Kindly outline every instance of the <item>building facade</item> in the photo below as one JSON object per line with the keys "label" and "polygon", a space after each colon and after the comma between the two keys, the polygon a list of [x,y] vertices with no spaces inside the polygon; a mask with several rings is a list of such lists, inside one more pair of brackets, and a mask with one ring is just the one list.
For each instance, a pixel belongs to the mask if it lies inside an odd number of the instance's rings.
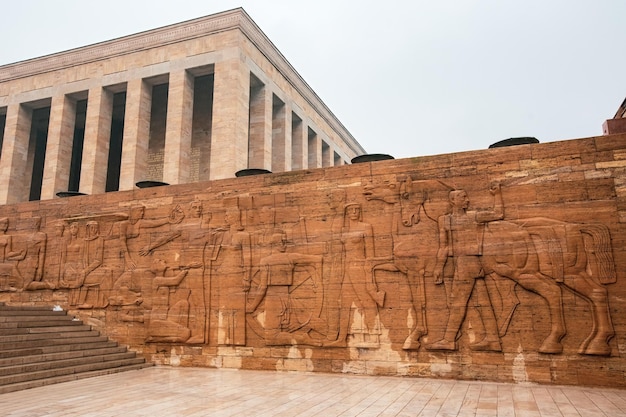
{"label": "building facade", "polygon": [[52,198],[58,193],[69,191],[92,194],[133,189],[139,181],[154,181],[177,184],[233,177],[238,170],[257,168],[277,172],[341,165],[365,151],[242,9],[229,11],[121,38],[0,67],[0,137],[2,144],[0,159],[0,204]]}
{"label": "building facade", "polygon": [[626,133],[626,98],[621,104],[612,119],[609,119],[604,122],[602,127],[603,129],[603,134],[606,135],[622,133]]}
{"label": "building facade", "polygon": [[[0,103],[3,138],[0,173],[0,304],[61,308],[154,363],[163,365],[476,379],[506,382],[587,385],[624,388],[626,379],[626,133],[541,144],[531,140],[522,145],[450,154],[348,164],[344,162],[363,151],[241,9],[96,45],[0,68]],[[236,171],[248,168],[264,168],[272,174],[234,178]],[[138,189],[136,183],[144,180],[170,183],[162,187]],[[70,190],[89,194],[53,200],[57,192]]]}

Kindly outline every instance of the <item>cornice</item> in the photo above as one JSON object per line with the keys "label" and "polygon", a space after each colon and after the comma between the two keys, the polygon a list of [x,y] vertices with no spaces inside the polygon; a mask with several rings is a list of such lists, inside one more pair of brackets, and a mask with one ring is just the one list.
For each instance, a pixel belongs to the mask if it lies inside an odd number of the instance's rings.
{"label": "cornice", "polygon": [[343,138],[351,149],[358,155],[366,153],[362,147],[313,90],[300,75],[291,65],[278,49],[247,14],[241,9],[246,18],[240,21],[240,29],[257,48],[277,69],[285,78],[309,103],[326,121],[331,126],[338,132],[342,132]]}
{"label": "cornice", "polygon": [[3,82],[76,66],[179,42],[229,30],[239,29],[278,70],[305,99],[337,132],[341,132],[344,139],[350,148],[358,155],[366,152],[285,58],[269,39],[241,7],[231,10],[119,38],[11,64],[0,66],[0,82]]}
{"label": "cornice", "polygon": [[231,29],[238,28],[242,15],[243,9],[235,9],[225,12],[179,23],[115,39],[44,56],[11,64],[0,66],[0,82],[6,81],[58,70],[149,49]]}

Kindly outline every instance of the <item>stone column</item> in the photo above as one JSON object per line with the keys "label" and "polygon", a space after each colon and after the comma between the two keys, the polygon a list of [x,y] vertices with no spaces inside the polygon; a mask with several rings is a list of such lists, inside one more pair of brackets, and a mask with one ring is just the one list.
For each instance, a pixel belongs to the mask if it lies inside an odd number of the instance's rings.
{"label": "stone column", "polygon": [[97,194],[104,193],[106,188],[107,169],[113,106],[113,93],[99,86],[89,90],[86,116],[82,163],[81,166],[80,187],[80,191],[89,194]]}
{"label": "stone column", "polygon": [[76,101],[64,95],[52,97],[48,135],[41,193],[41,199],[51,199],[60,191],[68,191],[73,146],[73,142],[76,114]]}
{"label": "stone column", "polygon": [[191,142],[192,134],[194,79],[185,69],[170,73],[169,82],[167,116],[164,155],[163,181],[170,184],[177,184],[189,182],[191,167]]}
{"label": "stone column", "polygon": [[329,167],[333,166],[332,153],[330,146],[326,141],[322,140],[321,141],[322,145],[321,149],[322,163],[322,167]]}
{"label": "stone column", "polygon": [[248,118],[250,73],[241,56],[237,54],[236,56],[228,60],[215,63],[213,114],[212,126],[210,165],[211,169],[210,179],[232,178],[238,170],[247,168],[248,152]]}
{"label": "stone column", "polygon": [[0,204],[11,204],[29,200],[29,181],[31,177],[31,173],[26,173],[27,165],[27,159],[32,118],[32,110],[20,104],[8,105],[6,119],[5,132],[0,163],[0,197]]}
{"label": "stone column", "polygon": [[147,164],[151,111],[152,87],[141,79],[128,81],[127,88],[123,138],[123,148],[120,172],[119,191],[132,190],[137,182],[146,179]]}
{"label": "stone column", "polygon": [[307,131],[308,145],[308,168],[312,169],[322,167],[322,145],[321,140],[315,131],[307,127]]}
{"label": "stone column", "polygon": [[345,164],[345,163],[343,159],[340,155],[333,151],[333,166],[341,166]]}
{"label": "stone column", "polygon": [[273,104],[272,99],[273,95],[265,85],[251,87],[250,106],[250,110],[248,156],[248,168],[256,168],[271,169],[272,165],[272,112]]}
{"label": "stone column", "polygon": [[288,105],[278,101],[274,107],[272,122],[272,172],[280,172],[291,171],[292,167],[292,112]]}
{"label": "stone column", "polygon": [[292,170],[306,169],[308,165],[308,149],[306,143],[307,134],[306,133],[307,128],[304,122],[296,115],[292,112],[292,119],[291,142],[292,140],[291,152]]}

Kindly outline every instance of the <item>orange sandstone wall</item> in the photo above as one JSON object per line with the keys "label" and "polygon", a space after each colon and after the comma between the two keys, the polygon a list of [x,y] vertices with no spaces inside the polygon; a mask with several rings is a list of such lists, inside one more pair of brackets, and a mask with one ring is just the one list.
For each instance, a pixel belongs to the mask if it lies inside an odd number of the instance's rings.
{"label": "orange sandstone wall", "polygon": [[418,376],[538,383],[624,386],[626,321],[625,247],[626,197],[626,134],[576,140],[353,165],[25,203],[0,207],[0,301],[13,304],[59,305],[154,362],[169,365]]}

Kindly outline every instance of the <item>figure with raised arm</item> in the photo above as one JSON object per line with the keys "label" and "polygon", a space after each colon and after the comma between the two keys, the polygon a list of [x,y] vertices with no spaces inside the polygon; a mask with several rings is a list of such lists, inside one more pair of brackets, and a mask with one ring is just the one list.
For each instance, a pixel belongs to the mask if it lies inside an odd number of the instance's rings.
{"label": "figure with raised arm", "polygon": [[[434,272],[435,284],[442,284],[444,266],[447,261],[453,263],[454,271],[450,294],[448,300],[449,315],[443,339],[433,342],[425,347],[430,350],[457,350],[457,336],[466,314],[468,302],[476,286],[477,280],[484,279],[485,275],[481,259],[482,251],[484,228],[487,222],[503,219],[504,215],[500,183],[493,183],[489,191],[494,197],[494,206],[493,210],[477,211],[469,210],[470,202],[467,193],[463,190],[454,190],[449,193],[449,199],[451,206],[451,213],[439,217],[438,221],[439,233],[439,248],[437,254],[437,261]],[[481,317],[485,325],[493,325],[494,329],[488,329],[484,338],[470,346],[474,350],[500,351],[501,347],[495,323],[495,315],[492,308],[480,309],[481,316],[490,315],[490,317]]]}

